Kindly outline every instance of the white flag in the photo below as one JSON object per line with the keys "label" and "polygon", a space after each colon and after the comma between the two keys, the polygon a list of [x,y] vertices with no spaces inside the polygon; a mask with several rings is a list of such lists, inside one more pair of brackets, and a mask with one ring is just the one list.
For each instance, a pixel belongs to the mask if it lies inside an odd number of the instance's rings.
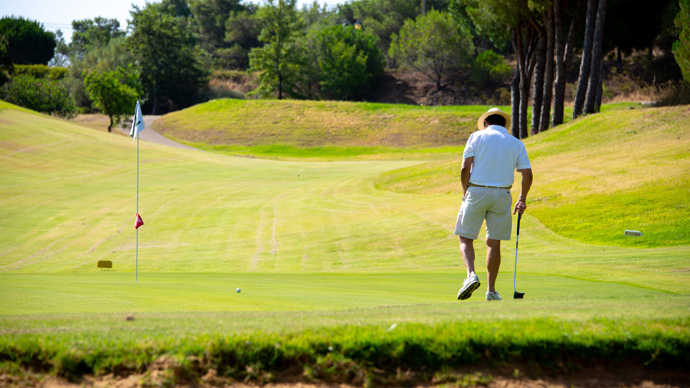
{"label": "white flag", "polygon": [[139,101],[137,101],[134,117],[129,135],[135,141],[138,134],[145,129],[143,117],[141,110]]}

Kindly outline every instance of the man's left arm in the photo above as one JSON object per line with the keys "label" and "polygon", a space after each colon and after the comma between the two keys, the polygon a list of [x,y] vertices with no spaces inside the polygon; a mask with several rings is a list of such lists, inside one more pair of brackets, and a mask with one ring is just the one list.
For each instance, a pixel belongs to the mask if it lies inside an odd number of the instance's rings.
{"label": "man's left arm", "polygon": [[521,193],[515,205],[513,214],[516,214],[518,212],[522,214],[526,209],[526,203],[527,195],[532,185],[533,179],[532,168],[516,170],[522,174]]}

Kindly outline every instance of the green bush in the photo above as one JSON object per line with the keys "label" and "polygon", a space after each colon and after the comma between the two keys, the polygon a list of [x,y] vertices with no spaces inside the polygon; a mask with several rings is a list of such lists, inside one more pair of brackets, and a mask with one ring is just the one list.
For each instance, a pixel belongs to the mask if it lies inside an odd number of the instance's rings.
{"label": "green bush", "polygon": [[472,79],[480,86],[485,86],[491,84],[501,83],[512,74],[510,67],[506,64],[505,59],[502,55],[496,53],[491,50],[485,50],[478,55],[472,65],[471,69]]}
{"label": "green bush", "polygon": [[36,78],[52,80],[59,80],[64,79],[68,69],[64,67],[50,67],[46,65],[37,64],[39,65],[15,65],[14,68],[13,75],[17,76],[21,75]]}
{"label": "green bush", "polygon": [[23,75],[14,77],[0,89],[0,99],[36,111],[49,114],[55,114],[65,117],[69,117],[73,115],[75,111],[75,103],[68,91],[60,82],[43,79],[38,79]]}

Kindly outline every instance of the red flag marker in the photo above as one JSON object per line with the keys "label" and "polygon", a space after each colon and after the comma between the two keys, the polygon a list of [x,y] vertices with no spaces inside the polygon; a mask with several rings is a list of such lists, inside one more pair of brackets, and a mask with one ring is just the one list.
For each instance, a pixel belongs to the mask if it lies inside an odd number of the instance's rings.
{"label": "red flag marker", "polygon": [[142,219],[139,214],[136,214],[136,218],[134,227],[137,229],[141,226],[145,224],[144,223]]}

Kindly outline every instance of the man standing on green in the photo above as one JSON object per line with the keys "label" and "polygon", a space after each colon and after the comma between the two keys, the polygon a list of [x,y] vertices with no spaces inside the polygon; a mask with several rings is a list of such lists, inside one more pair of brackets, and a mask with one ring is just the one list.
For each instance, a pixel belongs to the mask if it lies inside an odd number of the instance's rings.
{"label": "man standing on green", "polygon": [[[486,301],[502,300],[495,288],[495,284],[501,261],[500,240],[510,240],[512,225],[512,217],[516,212],[523,213],[526,208],[526,198],[531,186],[533,178],[531,167],[524,144],[510,134],[506,128],[510,128],[511,120],[509,116],[498,108],[492,108],[480,117],[477,122],[479,130],[471,135],[464,150],[461,172],[461,180],[464,194],[462,206],[459,212],[454,233],[459,236],[461,252],[467,275],[457,296],[459,300],[467,300],[480,285],[474,266],[475,259],[474,242],[478,237],[482,223],[486,220],[487,270],[488,289],[486,295]],[[511,215],[512,197],[510,191],[513,184],[515,169],[522,174],[521,193]]]}

